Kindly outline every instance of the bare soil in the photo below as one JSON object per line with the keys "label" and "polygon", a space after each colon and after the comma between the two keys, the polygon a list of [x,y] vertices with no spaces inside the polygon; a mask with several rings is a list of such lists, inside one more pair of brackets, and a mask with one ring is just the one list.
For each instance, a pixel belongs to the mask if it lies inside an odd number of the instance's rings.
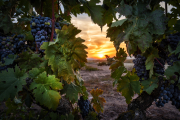
{"label": "bare soil", "polygon": [[[110,76],[111,73],[109,69],[109,66],[97,66],[97,63],[88,63],[85,65],[90,66],[100,69],[99,71],[89,71],[82,69],[80,72],[81,75],[84,80],[85,85],[89,93],[89,100],[93,99],[92,98],[91,94],[90,96],[90,92],[93,88],[94,89],[98,88],[103,90],[103,94],[102,97],[104,97],[106,101],[105,105],[104,106],[104,112],[100,114],[101,118],[101,120],[115,120],[118,116],[121,113],[126,111],[128,106],[125,99],[121,94],[122,93],[117,92],[116,85],[114,88],[113,85],[113,80]],[[171,100],[168,104],[167,102],[164,107],[160,108],[156,107],[155,102],[153,102],[151,106],[146,110],[146,115],[148,120],[180,120],[180,112],[175,106],[171,105]],[[131,63],[125,63],[126,68],[131,69],[132,69],[133,64]],[[137,94],[132,98],[134,99],[139,96]]]}

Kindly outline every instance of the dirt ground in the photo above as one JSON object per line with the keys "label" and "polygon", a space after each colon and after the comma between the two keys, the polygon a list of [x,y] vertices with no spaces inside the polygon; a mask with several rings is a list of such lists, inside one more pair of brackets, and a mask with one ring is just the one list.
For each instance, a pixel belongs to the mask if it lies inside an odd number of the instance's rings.
{"label": "dirt ground", "polygon": [[[112,84],[113,83],[113,79],[110,77],[110,73],[109,66],[97,66],[97,63],[88,63],[85,65],[90,66],[100,69],[99,71],[89,71],[82,69],[80,72],[81,75],[84,80],[85,85],[88,91],[89,92],[93,89],[94,87],[94,89],[98,88],[103,90],[103,94],[102,97],[104,97],[106,101],[105,105],[104,106],[104,112],[99,115],[102,117],[101,120],[114,120],[118,117],[118,113],[119,114],[126,111],[128,105],[127,105],[124,97],[120,93],[116,91],[116,85],[114,88]],[[148,119],[149,120],[180,120],[180,111],[177,111],[179,110],[174,107],[176,106],[171,105],[171,102],[165,104],[165,106],[161,108],[156,107],[155,102],[153,102],[151,106],[146,111],[146,115]],[[125,63],[126,68],[131,69],[133,65],[132,63]],[[90,94],[90,92],[89,94],[89,100],[93,99],[92,98]],[[137,96],[138,97],[137,93],[133,98],[134,100]]]}

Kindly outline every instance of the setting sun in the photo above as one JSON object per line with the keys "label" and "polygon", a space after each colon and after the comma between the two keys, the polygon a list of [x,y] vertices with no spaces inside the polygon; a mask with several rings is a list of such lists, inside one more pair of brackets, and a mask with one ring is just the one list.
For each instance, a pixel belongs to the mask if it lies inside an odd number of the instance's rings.
{"label": "setting sun", "polygon": [[103,54],[99,54],[100,59],[101,58],[105,56]]}

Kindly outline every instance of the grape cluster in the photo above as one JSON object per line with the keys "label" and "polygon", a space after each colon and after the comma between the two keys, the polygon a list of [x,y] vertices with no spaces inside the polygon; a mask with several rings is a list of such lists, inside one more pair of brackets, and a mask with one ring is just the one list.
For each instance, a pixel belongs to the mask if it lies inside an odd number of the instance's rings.
{"label": "grape cluster", "polygon": [[161,87],[161,89],[162,93],[161,91],[159,98],[158,96],[158,100],[154,100],[156,101],[156,106],[159,107],[164,107],[164,104],[170,102],[168,101],[172,101],[172,105],[175,105],[177,109],[180,109],[180,90],[177,85],[177,82],[173,83],[175,84],[170,84],[168,88],[167,86],[166,89],[164,83]]}
{"label": "grape cluster", "polygon": [[5,65],[4,62],[5,64],[5,59],[6,59],[10,58],[7,56],[10,54],[14,55],[15,54],[11,51],[0,51],[0,59],[1,57],[0,62],[0,72],[4,70],[7,70],[7,68],[13,67],[9,65],[10,66]]}
{"label": "grape cluster", "polygon": [[26,40],[25,42],[24,37],[23,35],[17,35],[17,36],[14,34],[10,35],[12,36],[5,36],[1,35],[0,38],[0,71],[5,70],[7,70],[7,68],[12,68],[16,65],[14,63],[10,65],[5,65],[4,62],[5,64],[5,59],[8,59],[8,55],[12,54],[13,55],[21,53],[23,51],[27,51],[27,46],[29,46],[25,44]]}
{"label": "grape cluster", "polygon": [[171,65],[172,66],[174,62],[179,61],[178,55],[179,56],[178,54],[174,55],[176,54],[174,54],[170,55],[168,58],[167,56],[167,61],[168,65]]}
{"label": "grape cluster", "polygon": [[82,97],[81,95],[80,100],[78,100],[78,104],[81,111],[81,116],[82,114],[83,119],[89,114],[90,108],[90,103],[87,98],[87,100],[85,100],[83,99],[83,95]]}
{"label": "grape cluster", "polygon": [[[42,42],[46,42],[50,41],[50,38],[52,30],[52,25],[51,18],[47,17],[44,17],[40,16],[36,17],[32,16],[32,19],[30,23],[31,24],[30,26],[32,30],[31,29],[31,34],[34,36],[35,40],[36,43],[39,51],[43,52],[40,48],[40,46],[44,43]],[[55,29],[61,29],[61,27],[59,23],[57,22],[55,22]],[[54,33],[53,38],[55,39],[57,35],[54,29]]]}
{"label": "grape cluster", "polygon": [[21,53],[23,50],[26,51],[28,46],[25,44],[26,40],[24,40],[24,36],[22,35],[20,35],[14,36],[14,34],[11,36],[4,37],[0,36],[0,50],[6,51],[10,51],[14,53],[15,54]]}
{"label": "grape cluster", "polygon": [[[170,47],[173,51],[176,50],[178,44],[180,40],[180,32],[177,33],[168,35],[167,37],[167,41],[169,42]],[[167,57],[167,61],[168,65],[173,65],[173,63],[180,60],[178,57],[179,56],[179,52],[178,54],[174,55],[176,54],[173,54]]]}
{"label": "grape cluster", "polygon": [[139,80],[139,81],[146,80],[149,78],[149,70],[146,70],[145,64],[146,58],[147,57],[142,56],[139,54],[135,57],[137,58],[133,60],[134,66],[135,70],[136,68],[136,73],[140,79]]}
{"label": "grape cluster", "polygon": [[176,49],[178,44],[180,40],[180,33],[179,32],[177,33],[168,35],[167,40],[169,42],[169,46],[170,45],[172,50],[175,50]]}
{"label": "grape cluster", "polygon": [[154,72],[161,75],[164,75],[164,70],[165,60],[164,60],[160,58],[156,58],[155,60],[154,58]]}

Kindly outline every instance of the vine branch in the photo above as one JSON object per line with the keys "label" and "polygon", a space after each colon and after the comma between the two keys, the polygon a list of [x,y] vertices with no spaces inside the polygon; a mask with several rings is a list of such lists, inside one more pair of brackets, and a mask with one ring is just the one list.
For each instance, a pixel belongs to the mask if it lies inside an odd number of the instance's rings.
{"label": "vine branch", "polygon": [[54,13],[54,0],[52,0],[52,26],[51,37],[50,41],[53,41],[54,31],[55,18]]}
{"label": "vine branch", "polygon": [[159,61],[157,58],[155,58],[162,67],[164,68],[164,67]]}

